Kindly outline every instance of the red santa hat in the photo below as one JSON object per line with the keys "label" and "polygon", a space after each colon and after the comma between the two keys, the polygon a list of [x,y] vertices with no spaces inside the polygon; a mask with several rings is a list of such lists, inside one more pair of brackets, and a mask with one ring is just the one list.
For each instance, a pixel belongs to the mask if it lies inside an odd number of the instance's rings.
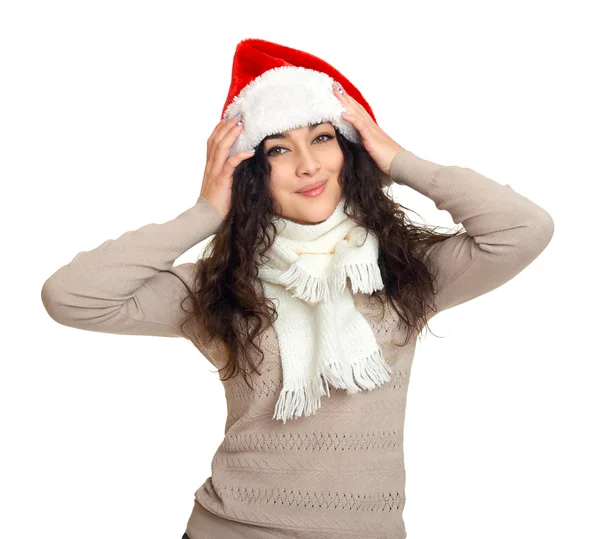
{"label": "red santa hat", "polygon": [[346,93],[359,102],[376,122],[373,111],[358,89],[336,69],[322,59],[306,52],[260,39],[245,39],[237,44],[233,60],[231,85],[222,113],[224,120],[240,113],[245,122],[244,127],[231,148],[229,156],[256,148],[264,137],[313,123],[330,122],[350,141],[359,142],[361,137],[352,124],[344,120],[341,114],[346,109],[333,93],[333,82],[340,84]]}

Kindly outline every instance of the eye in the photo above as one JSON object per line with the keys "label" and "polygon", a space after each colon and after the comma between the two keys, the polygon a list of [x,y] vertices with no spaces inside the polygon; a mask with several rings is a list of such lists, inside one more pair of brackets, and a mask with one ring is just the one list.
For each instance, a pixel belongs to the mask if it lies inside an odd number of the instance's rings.
{"label": "eye", "polygon": [[[274,157],[282,154],[281,152],[277,154],[278,153],[274,153],[276,149],[277,150],[287,150],[281,146],[277,146],[272,148],[266,153],[267,157]],[[322,141],[325,142],[334,138],[332,135],[325,133],[319,135],[315,138],[313,142],[317,140],[321,139],[321,137],[325,137],[326,138]]]}

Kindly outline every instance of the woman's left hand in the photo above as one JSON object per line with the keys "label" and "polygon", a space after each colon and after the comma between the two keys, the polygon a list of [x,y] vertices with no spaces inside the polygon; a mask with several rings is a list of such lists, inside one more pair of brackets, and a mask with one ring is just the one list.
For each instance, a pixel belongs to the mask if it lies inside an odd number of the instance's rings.
{"label": "woman's left hand", "polygon": [[374,122],[372,118],[362,105],[344,91],[342,93],[337,89],[341,86],[333,82],[333,91],[348,113],[342,114],[342,118],[352,124],[360,134],[365,148],[382,171],[389,175],[391,163],[394,157],[401,151],[406,150],[390,137]]}

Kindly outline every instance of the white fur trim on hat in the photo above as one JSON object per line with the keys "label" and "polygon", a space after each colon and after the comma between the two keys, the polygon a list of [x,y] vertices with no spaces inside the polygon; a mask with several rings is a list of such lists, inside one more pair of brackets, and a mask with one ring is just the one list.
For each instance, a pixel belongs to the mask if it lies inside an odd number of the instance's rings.
{"label": "white fur trim on hat", "polygon": [[239,113],[245,121],[243,128],[230,149],[229,156],[256,148],[265,136],[305,126],[311,123],[330,122],[348,139],[356,143],[361,139],[353,125],[342,119],[341,114],[346,109],[333,93],[334,79],[325,73],[297,66],[282,66],[268,70],[245,86],[226,109],[224,117],[229,118]]}

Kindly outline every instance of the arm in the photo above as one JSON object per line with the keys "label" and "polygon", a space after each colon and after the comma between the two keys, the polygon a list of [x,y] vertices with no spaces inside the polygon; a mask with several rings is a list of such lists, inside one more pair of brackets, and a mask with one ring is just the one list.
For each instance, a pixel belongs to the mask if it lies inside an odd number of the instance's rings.
{"label": "arm", "polygon": [[65,326],[97,332],[133,335],[149,335],[171,337],[182,337],[179,326],[188,315],[180,306],[182,300],[190,294],[195,264],[189,263],[173,266],[174,261],[193,246],[215,233],[222,221],[221,213],[206,199],[199,196],[197,203],[173,219],[162,224],[148,224],[136,230],[126,232],[116,239],[107,240],[93,250],[80,252],[66,265],[60,268],[46,280],[42,288],[41,297],[44,307],[52,319]]}
{"label": "arm", "polygon": [[431,199],[439,210],[448,210],[455,224],[462,224],[466,232],[433,245],[428,250],[428,259],[436,279],[438,290],[434,301],[438,313],[492,291],[513,278],[532,262],[546,247],[552,238],[554,230],[553,220],[548,212],[524,196],[514,191],[510,185],[499,183],[470,169],[457,166],[444,166],[422,159],[409,151],[405,150],[398,153],[391,163],[390,174],[396,184],[405,184]]}

